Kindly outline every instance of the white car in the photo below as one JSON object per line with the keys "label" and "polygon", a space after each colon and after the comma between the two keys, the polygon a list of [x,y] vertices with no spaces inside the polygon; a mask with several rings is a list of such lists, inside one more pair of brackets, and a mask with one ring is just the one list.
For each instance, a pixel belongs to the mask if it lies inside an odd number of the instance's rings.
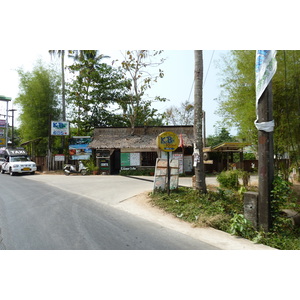
{"label": "white car", "polygon": [[1,170],[1,174],[8,173],[12,176],[18,173],[20,174],[25,173],[27,173],[34,174],[37,169],[36,164],[30,160],[25,150],[6,149],[7,153],[6,160],[2,165]]}
{"label": "white car", "polygon": [[5,158],[1,157],[0,158],[0,172],[2,168],[2,164],[6,162]]}

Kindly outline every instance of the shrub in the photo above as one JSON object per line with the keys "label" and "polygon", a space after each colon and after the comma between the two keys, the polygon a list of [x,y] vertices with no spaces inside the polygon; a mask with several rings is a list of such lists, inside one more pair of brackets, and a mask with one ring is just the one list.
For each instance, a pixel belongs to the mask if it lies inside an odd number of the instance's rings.
{"label": "shrub", "polygon": [[237,190],[239,186],[239,182],[238,178],[239,178],[237,170],[231,170],[229,171],[224,171],[220,173],[217,177],[217,180],[222,188],[232,189]]}

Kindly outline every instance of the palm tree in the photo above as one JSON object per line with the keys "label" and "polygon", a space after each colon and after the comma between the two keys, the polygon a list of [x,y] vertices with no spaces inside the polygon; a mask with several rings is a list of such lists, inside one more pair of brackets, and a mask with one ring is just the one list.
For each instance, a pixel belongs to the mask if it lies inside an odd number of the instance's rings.
{"label": "palm tree", "polygon": [[202,127],[203,121],[202,98],[203,98],[202,94],[203,84],[203,57],[202,50],[194,50],[195,63],[194,78],[195,82],[194,89],[194,128],[195,150],[195,155],[194,157],[196,165],[195,170],[195,175],[196,179],[195,184],[195,188],[203,193],[207,192],[205,180],[204,166],[203,159],[203,132]]}

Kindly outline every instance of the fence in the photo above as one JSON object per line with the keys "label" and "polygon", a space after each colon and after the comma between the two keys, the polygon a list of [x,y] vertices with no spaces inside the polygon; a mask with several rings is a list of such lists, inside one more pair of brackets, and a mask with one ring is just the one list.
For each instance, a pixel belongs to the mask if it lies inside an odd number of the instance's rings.
{"label": "fence", "polygon": [[37,170],[42,172],[45,171],[53,171],[62,170],[64,165],[64,162],[62,161],[55,161],[55,157],[51,155],[49,160],[47,156],[37,156],[32,160],[36,163],[37,167]]}

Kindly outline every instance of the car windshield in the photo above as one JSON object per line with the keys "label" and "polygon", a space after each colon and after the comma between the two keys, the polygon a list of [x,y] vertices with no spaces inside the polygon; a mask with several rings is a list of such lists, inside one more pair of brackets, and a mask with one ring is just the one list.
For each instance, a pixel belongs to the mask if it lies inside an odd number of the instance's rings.
{"label": "car windshield", "polygon": [[30,161],[29,157],[25,156],[14,156],[16,157],[11,157],[11,161],[14,162],[23,162],[23,161],[25,162]]}

